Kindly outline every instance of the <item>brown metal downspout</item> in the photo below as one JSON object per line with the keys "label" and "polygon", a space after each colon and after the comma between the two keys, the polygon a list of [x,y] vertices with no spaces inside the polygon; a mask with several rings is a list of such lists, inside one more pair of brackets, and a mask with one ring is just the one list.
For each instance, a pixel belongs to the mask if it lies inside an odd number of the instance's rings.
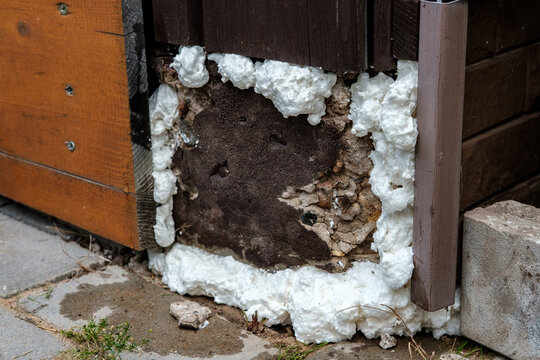
{"label": "brown metal downspout", "polygon": [[418,60],[418,96],[417,115],[419,135],[416,150],[413,253],[414,252],[414,270],[412,280],[412,301],[425,310],[434,311],[453,304],[456,285],[461,154],[462,125],[464,92],[467,25],[467,1],[456,1],[447,3],[422,1],[420,5],[419,51]]}

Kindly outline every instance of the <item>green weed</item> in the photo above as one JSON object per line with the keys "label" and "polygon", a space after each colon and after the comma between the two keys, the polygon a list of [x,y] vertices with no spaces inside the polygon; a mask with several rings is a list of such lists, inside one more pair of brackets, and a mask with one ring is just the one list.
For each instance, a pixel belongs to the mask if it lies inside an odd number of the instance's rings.
{"label": "green weed", "polygon": [[120,359],[120,353],[124,351],[133,351],[148,343],[150,340],[144,340],[140,343],[135,343],[129,332],[130,326],[127,321],[122,324],[117,326],[110,326],[107,319],[102,319],[97,323],[91,319],[87,324],[83,325],[81,331],[67,330],[62,330],[61,333],[68,338],[79,344],[77,349],[68,350],[75,359],[88,360],[92,359],[107,360],[116,360]]}

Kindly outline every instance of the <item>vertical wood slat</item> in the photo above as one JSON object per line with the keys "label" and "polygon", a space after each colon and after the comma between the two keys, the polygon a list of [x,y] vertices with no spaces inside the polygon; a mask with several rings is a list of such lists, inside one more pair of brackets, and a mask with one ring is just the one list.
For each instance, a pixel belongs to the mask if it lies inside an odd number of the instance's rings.
{"label": "vertical wood slat", "polygon": [[157,42],[171,43],[185,45],[202,45],[203,39],[202,14],[202,7],[201,0],[153,0],[152,3],[154,16],[155,32],[155,37]]}
{"label": "vertical wood slat", "polygon": [[251,19],[248,23],[248,27],[250,39],[249,44],[249,52],[247,55],[264,59],[270,59],[275,58],[274,31],[274,26],[273,21],[274,17],[274,5],[273,0],[257,0],[256,5],[252,4],[249,8],[248,19]]}
{"label": "vertical wood slat", "polygon": [[338,0],[334,2],[319,0],[308,2],[309,43],[310,61],[311,66],[316,66],[333,71],[360,70],[365,68],[366,64],[366,0]]}
{"label": "vertical wood slat", "polygon": [[274,0],[274,58],[279,60],[297,64],[310,64],[310,54],[308,28],[308,3],[311,0]]}
{"label": "vertical wood slat", "polygon": [[393,56],[398,59],[407,60],[417,60],[418,58],[419,21],[419,0],[393,0],[392,23],[392,30],[393,44],[392,46]]}
{"label": "vertical wood slat", "polygon": [[372,65],[375,71],[388,71],[396,68],[396,60],[393,56],[392,49],[392,0],[373,0],[373,34],[372,38],[373,46],[373,54]]}
{"label": "vertical wood slat", "polygon": [[456,283],[460,174],[461,146],[465,69],[465,60],[467,17],[467,3],[463,1],[448,3],[438,3],[422,1],[420,7],[419,69],[418,98],[418,126],[419,134],[417,146],[415,186],[413,251],[415,265],[412,280],[412,300],[423,309],[434,311],[453,304]]}
{"label": "vertical wood slat", "polygon": [[365,69],[366,64],[365,48],[366,44],[365,16],[366,12],[366,0],[340,0],[333,2],[322,0],[260,0],[255,4],[247,0],[202,0],[204,19],[204,44],[208,52],[219,52],[234,53],[258,58],[273,59],[299,64],[323,67],[327,70],[337,71]]}

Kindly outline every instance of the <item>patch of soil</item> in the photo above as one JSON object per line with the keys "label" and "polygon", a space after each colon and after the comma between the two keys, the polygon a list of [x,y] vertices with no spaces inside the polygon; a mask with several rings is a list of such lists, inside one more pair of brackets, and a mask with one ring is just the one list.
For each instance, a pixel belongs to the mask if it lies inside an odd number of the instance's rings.
{"label": "patch of soil", "polygon": [[60,313],[72,320],[85,320],[92,319],[94,313],[100,309],[106,306],[113,310],[112,314],[108,317],[110,325],[118,325],[126,321],[130,323],[130,331],[135,341],[139,342],[145,339],[151,340],[143,349],[149,352],[153,352],[164,355],[174,352],[190,357],[211,357],[215,355],[230,355],[239,353],[243,346],[242,336],[243,324],[243,315],[239,310],[226,306],[217,305],[205,297],[189,298],[211,308],[212,314],[207,327],[197,330],[180,329],[176,321],[169,313],[169,307],[172,302],[180,300],[182,297],[155,284],[149,283],[131,273],[127,282],[96,286],[88,285],[80,286],[78,292],[66,295],[60,305]]}

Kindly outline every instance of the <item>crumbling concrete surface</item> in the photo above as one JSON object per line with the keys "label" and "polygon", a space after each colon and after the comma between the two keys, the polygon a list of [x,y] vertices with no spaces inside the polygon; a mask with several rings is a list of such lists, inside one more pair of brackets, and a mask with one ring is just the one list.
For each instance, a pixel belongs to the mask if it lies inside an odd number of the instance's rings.
{"label": "crumbling concrete surface", "polygon": [[515,360],[525,360],[540,359],[540,209],[512,201],[506,201],[484,208],[478,208],[465,213],[463,248],[461,327],[462,334]]}

